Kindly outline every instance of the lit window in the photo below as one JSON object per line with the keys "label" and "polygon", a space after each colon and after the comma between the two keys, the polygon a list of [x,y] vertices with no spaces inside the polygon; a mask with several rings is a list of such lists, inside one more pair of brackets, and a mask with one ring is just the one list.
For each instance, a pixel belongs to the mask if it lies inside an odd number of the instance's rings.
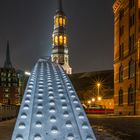
{"label": "lit window", "polygon": [[5,92],[9,92],[9,90],[7,89],[5,89]]}
{"label": "lit window", "polygon": [[8,78],[9,83],[11,80],[11,78]]}
{"label": "lit window", "polygon": [[65,18],[64,20],[63,18],[63,24],[65,27],[66,22]]}
{"label": "lit window", "polygon": [[8,73],[8,77],[12,76],[10,75],[12,74]]}
{"label": "lit window", "polygon": [[62,45],[63,45],[63,36],[61,36],[63,35],[59,36],[59,44]]}
{"label": "lit window", "polygon": [[55,20],[55,25],[58,26],[58,17],[56,17]]}
{"label": "lit window", "polygon": [[67,43],[67,38],[68,37],[64,36],[64,45],[68,44]]}
{"label": "lit window", "polygon": [[9,96],[9,94],[5,94],[5,97],[8,98]]}
{"label": "lit window", "polygon": [[58,36],[55,36],[55,43],[53,44],[58,45]]}
{"label": "lit window", "polygon": [[62,26],[63,24],[63,18],[61,16],[59,19],[59,25]]}

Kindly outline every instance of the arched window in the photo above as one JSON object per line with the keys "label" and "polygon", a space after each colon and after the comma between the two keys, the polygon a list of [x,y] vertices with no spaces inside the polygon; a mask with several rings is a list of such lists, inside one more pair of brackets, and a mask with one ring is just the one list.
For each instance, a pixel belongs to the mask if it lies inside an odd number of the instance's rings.
{"label": "arched window", "polygon": [[118,98],[119,102],[118,103],[119,105],[123,105],[123,90],[121,88],[119,91],[119,100]]}
{"label": "arched window", "polygon": [[58,36],[55,36],[54,39],[54,44],[57,45],[58,45]]}
{"label": "arched window", "polygon": [[128,105],[130,105],[134,103],[134,90],[130,84],[130,87],[128,89]]}
{"label": "arched window", "polygon": [[67,19],[63,18],[63,26],[67,25],[66,24],[66,20]]}
{"label": "arched window", "polygon": [[123,66],[121,65],[119,69],[119,82],[122,82],[123,80]]}
{"label": "arched window", "polygon": [[59,21],[58,17],[56,17],[54,22],[56,23],[54,23],[57,27],[59,25]]}
{"label": "arched window", "polygon": [[67,43],[67,38],[68,37],[64,36],[64,45],[68,44]]}
{"label": "arched window", "polygon": [[133,78],[135,75],[135,62],[131,59],[129,63],[129,72],[128,75],[129,73],[129,78]]}
{"label": "arched window", "polygon": [[59,45],[63,45],[63,36],[61,34],[59,37]]}
{"label": "arched window", "polygon": [[61,16],[59,19],[59,25],[62,26],[63,26],[63,18]]}

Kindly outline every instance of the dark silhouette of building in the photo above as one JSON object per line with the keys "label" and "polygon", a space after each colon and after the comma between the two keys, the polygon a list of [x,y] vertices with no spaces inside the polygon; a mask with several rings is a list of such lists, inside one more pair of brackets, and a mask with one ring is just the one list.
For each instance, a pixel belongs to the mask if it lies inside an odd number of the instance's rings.
{"label": "dark silhouette of building", "polygon": [[18,76],[15,69],[13,67],[11,61],[10,56],[9,41],[7,41],[6,57],[5,61],[4,66],[3,68],[0,68],[0,102],[1,104],[18,105],[20,104],[19,89],[19,81]]}

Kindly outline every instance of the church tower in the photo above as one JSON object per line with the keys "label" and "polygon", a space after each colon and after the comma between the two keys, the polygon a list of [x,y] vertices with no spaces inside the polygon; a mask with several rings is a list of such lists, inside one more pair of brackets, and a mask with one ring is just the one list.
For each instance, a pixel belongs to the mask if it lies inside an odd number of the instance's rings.
{"label": "church tower", "polygon": [[7,42],[6,56],[6,57],[4,65],[4,68],[12,68],[12,65],[10,57],[10,53],[9,44],[9,39]]}
{"label": "church tower", "polygon": [[69,57],[68,53],[67,38],[66,30],[67,18],[63,11],[62,5],[62,1],[61,0],[57,0],[58,2],[58,7],[56,11],[56,13],[54,17],[54,29],[52,37],[53,42],[52,47],[52,56],[51,54],[52,61],[57,63],[61,65],[66,72],[67,74],[71,74],[72,73],[72,69],[69,65]]}

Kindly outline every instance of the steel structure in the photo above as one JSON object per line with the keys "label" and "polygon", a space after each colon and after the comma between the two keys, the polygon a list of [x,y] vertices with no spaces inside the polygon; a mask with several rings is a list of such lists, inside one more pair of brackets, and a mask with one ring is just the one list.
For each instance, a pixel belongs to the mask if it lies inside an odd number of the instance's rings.
{"label": "steel structure", "polygon": [[39,59],[32,72],[27,85],[22,102],[16,123],[12,137],[12,140],[96,140],[93,132],[82,106],[74,89],[71,82],[66,74],[59,64],[53,63],[48,60],[44,59]]}

